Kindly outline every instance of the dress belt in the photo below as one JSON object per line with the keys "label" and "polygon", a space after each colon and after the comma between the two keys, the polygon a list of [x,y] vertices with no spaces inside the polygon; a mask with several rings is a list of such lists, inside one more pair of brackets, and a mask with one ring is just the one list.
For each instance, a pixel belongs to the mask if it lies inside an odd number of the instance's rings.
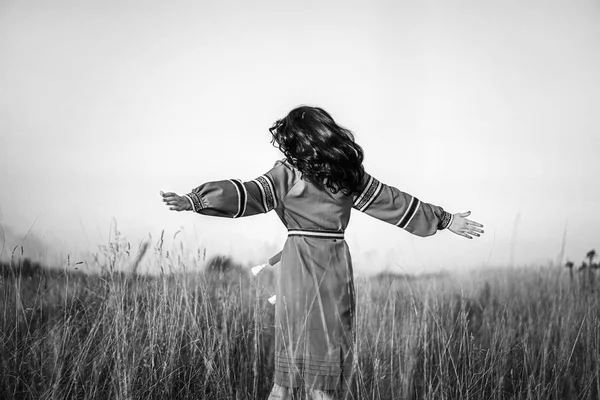
{"label": "dress belt", "polygon": [[288,237],[297,236],[302,236],[315,238],[332,239],[344,239],[344,232],[342,231],[314,230],[316,229],[302,229],[298,228],[296,229],[288,229]]}

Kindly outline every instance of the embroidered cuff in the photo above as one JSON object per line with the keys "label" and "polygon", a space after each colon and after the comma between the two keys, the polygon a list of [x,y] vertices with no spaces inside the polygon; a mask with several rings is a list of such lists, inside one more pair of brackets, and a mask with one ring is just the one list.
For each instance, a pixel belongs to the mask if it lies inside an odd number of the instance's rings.
{"label": "embroidered cuff", "polygon": [[192,192],[185,195],[190,201],[192,205],[192,208],[194,212],[198,213],[201,209],[206,208],[203,203],[200,194],[193,192]]}
{"label": "embroidered cuff", "polygon": [[447,228],[451,223],[453,218],[452,214],[447,212],[442,209],[442,216],[438,225],[438,230],[442,230]]}

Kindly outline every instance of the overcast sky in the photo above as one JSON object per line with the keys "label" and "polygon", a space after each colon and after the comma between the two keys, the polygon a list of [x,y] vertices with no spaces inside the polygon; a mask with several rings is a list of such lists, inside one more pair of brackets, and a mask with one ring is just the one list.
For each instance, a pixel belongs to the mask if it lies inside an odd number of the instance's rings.
{"label": "overcast sky", "polygon": [[346,236],[359,272],[384,269],[409,272],[464,268],[482,265],[537,264],[557,259],[566,226],[566,256],[578,262],[591,247],[600,250],[600,188],[598,177],[600,170],[600,3],[596,1],[371,1],[367,2],[197,1],[4,1],[0,2],[0,221],[7,237],[3,258],[33,225],[25,247],[48,258],[67,253],[81,254],[107,243],[113,217],[120,232],[135,244],[150,234],[155,239],[163,228],[169,238],[182,228],[181,238],[190,249],[200,246],[254,262],[268,257],[284,243],[286,230],[274,213],[232,220],[168,211],[159,198],[159,190],[185,193],[205,181],[232,178],[250,180],[267,171],[281,155],[270,143],[269,126],[298,104],[321,105],[341,124],[352,130],[365,152],[365,168],[379,180],[453,212],[472,211],[472,219],[485,224],[485,237],[470,241],[445,231],[425,240],[354,211]]}

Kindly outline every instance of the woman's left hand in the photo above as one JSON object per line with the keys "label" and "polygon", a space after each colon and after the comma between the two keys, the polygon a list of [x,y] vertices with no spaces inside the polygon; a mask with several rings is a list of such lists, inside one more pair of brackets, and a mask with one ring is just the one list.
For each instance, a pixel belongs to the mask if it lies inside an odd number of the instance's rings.
{"label": "woman's left hand", "polygon": [[483,228],[483,225],[477,222],[465,218],[471,214],[470,210],[469,212],[453,214],[452,224],[447,228],[452,232],[458,235],[471,239],[475,236],[478,237],[485,232],[478,228]]}
{"label": "woman's left hand", "polygon": [[187,211],[192,210],[192,206],[188,198],[184,196],[180,196],[175,193],[171,192],[164,193],[161,191],[160,193],[163,198],[163,202],[165,202],[167,206],[170,206],[169,210],[180,211]]}

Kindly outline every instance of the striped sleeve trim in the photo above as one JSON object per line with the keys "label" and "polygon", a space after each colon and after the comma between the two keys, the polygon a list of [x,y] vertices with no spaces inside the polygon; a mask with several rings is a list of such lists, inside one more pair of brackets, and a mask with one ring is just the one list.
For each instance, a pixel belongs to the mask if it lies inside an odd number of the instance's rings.
{"label": "striped sleeve trim", "polygon": [[257,184],[259,188],[261,194],[261,198],[265,213],[273,209],[277,206],[274,188],[274,183],[268,175],[263,175],[252,181]]}
{"label": "striped sleeve trim", "polygon": [[409,206],[404,214],[397,224],[397,226],[403,229],[405,229],[413,218],[414,216],[417,212],[420,206],[420,200],[415,197],[412,197]]}
{"label": "striped sleeve trim", "polygon": [[238,197],[238,204],[237,213],[232,218],[237,218],[243,216],[245,212],[247,203],[247,193],[246,189],[242,183],[239,179],[232,179],[228,181],[233,183],[236,189]]}

